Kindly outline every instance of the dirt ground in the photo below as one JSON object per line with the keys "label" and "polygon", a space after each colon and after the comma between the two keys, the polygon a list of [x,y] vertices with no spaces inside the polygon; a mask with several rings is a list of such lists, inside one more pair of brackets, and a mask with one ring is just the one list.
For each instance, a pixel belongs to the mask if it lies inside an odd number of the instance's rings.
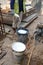
{"label": "dirt ground", "polygon": [[[20,64],[15,64],[14,61],[12,50],[12,48],[11,47],[13,42],[17,41],[17,37],[16,32],[15,34],[11,27],[7,26],[5,27],[7,27],[11,30],[7,33],[6,32],[6,36],[2,36],[4,37],[0,36],[0,47],[3,47],[1,48],[7,52],[5,56],[1,59],[0,60],[0,65],[18,65]],[[40,45],[35,46],[35,48],[33,52],[33,54],[31,60],[30,65],[43,65],[43,44],[40,43]],[[34,32],[36,29],[36,27],[39,22],[43,22],[43,16],[38,15],[40,16],[35,20],[34,19],[33,23],[29,24],[31,25],[26,28],[28,29],[31,36],[33,36]],[[27,64],[28,63],[24,64],[27,65]],[[32,42],[31,41],[31,43],[32,43]],[[39,60],[39,58],[40,58],[40,59]],[[24,61],[24,63],[25,63],[25,62]]]}
{"label": "dirt ground", "polygon": [[[38,45],[36,45],[34,50],[32,56],[31,60],[30,65],[43,65],[43,43],[35,41],[35,43]],[[39,22],[42,23],[43,23],[43,16],[39,16],[39,18],[38,18],[29,26],[30,34],[33,34],[36,29],[37,25]]]}

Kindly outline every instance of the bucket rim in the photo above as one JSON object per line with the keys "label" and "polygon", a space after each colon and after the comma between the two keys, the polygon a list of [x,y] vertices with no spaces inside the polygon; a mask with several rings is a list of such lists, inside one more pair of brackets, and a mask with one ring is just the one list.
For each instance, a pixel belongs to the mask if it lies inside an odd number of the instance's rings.
{"label": "bucket rim", "polygon": [[[29,33],[29,30],[25,28],[19,27],[21,28],[19,28],[16,30],[17,34],[21,35],[25,35]],[[27,31],[25,34],[17,32],[19,31],[17,30],[23,30]]]}
{"label": "bucket rim", "polygon": [[[24,52],[26,50],[26,45],[24,43],[21,42],[15,42],[12,44],[12,50],[15,51],[16,53],[21,53]],[[23,45],[24,47],[23,47],[22,50],[17,50],[17,48],[16,49],[14,48],[15,47],[14,45],[18,45],[18,44],[21,44],[21,47]],[[20,46],[20,45],[19,45]],[[16,47],[17,47],[17,46]],[[19,48],[19,47],[18,47]],[[24,49],[23,48],[24,48]]]}

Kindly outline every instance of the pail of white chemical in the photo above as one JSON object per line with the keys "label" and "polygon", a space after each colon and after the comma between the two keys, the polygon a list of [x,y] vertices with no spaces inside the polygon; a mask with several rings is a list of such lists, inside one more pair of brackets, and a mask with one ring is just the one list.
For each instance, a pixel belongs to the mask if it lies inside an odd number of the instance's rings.
{"label": "pail of white chemical", "polygon": [[23,42],[25,45],[27,43],[28,35],[29,31],[27,29],[23,28],[18,28],[17,30],[17,34],[18,40],[19,42]]}
{"label": "pail of white chemical", "polygon": [[23,58],[24,53],[26,49],[26,48],[25,44],[24,44],[20,42],[14,42],[12,45],[13,54],[14,58],[14,60],[16,63],[20,63]]}

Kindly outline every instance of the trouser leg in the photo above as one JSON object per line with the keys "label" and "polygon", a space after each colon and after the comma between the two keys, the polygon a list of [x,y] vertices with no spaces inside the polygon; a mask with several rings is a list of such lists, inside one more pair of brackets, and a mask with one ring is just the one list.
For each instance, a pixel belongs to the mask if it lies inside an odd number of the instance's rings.
{"label": "trouser leg", "polygon": [[12,26],[14,29],[19,28],[22,20],[23,12],[20,12],[20,13],[19,17],[13,16],[13,21]]}
{"label": "trouser leg", "polygon": [[17,27],[16,19],[17,21],[17,19],[14,15],[13,17],[13,21],[12,26],[15,30]]}
{"label": "trouser leg", "polygon": [[21,11],[19,16],[19,20],[17,26],[19,28],[22,20],[23,14],[23,12]]}

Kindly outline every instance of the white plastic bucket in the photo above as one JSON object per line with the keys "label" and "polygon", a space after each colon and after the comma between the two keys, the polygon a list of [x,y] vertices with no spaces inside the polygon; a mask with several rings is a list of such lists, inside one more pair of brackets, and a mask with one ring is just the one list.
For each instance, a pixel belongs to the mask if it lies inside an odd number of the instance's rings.
{"label": "white plastic bucket", "polygon": [[16,63],[20,63],[23,58],[24,52],[26,48],[25,44],[20,42],[14,42],[12,45],[13,54],[14,56],[14,60]]}

